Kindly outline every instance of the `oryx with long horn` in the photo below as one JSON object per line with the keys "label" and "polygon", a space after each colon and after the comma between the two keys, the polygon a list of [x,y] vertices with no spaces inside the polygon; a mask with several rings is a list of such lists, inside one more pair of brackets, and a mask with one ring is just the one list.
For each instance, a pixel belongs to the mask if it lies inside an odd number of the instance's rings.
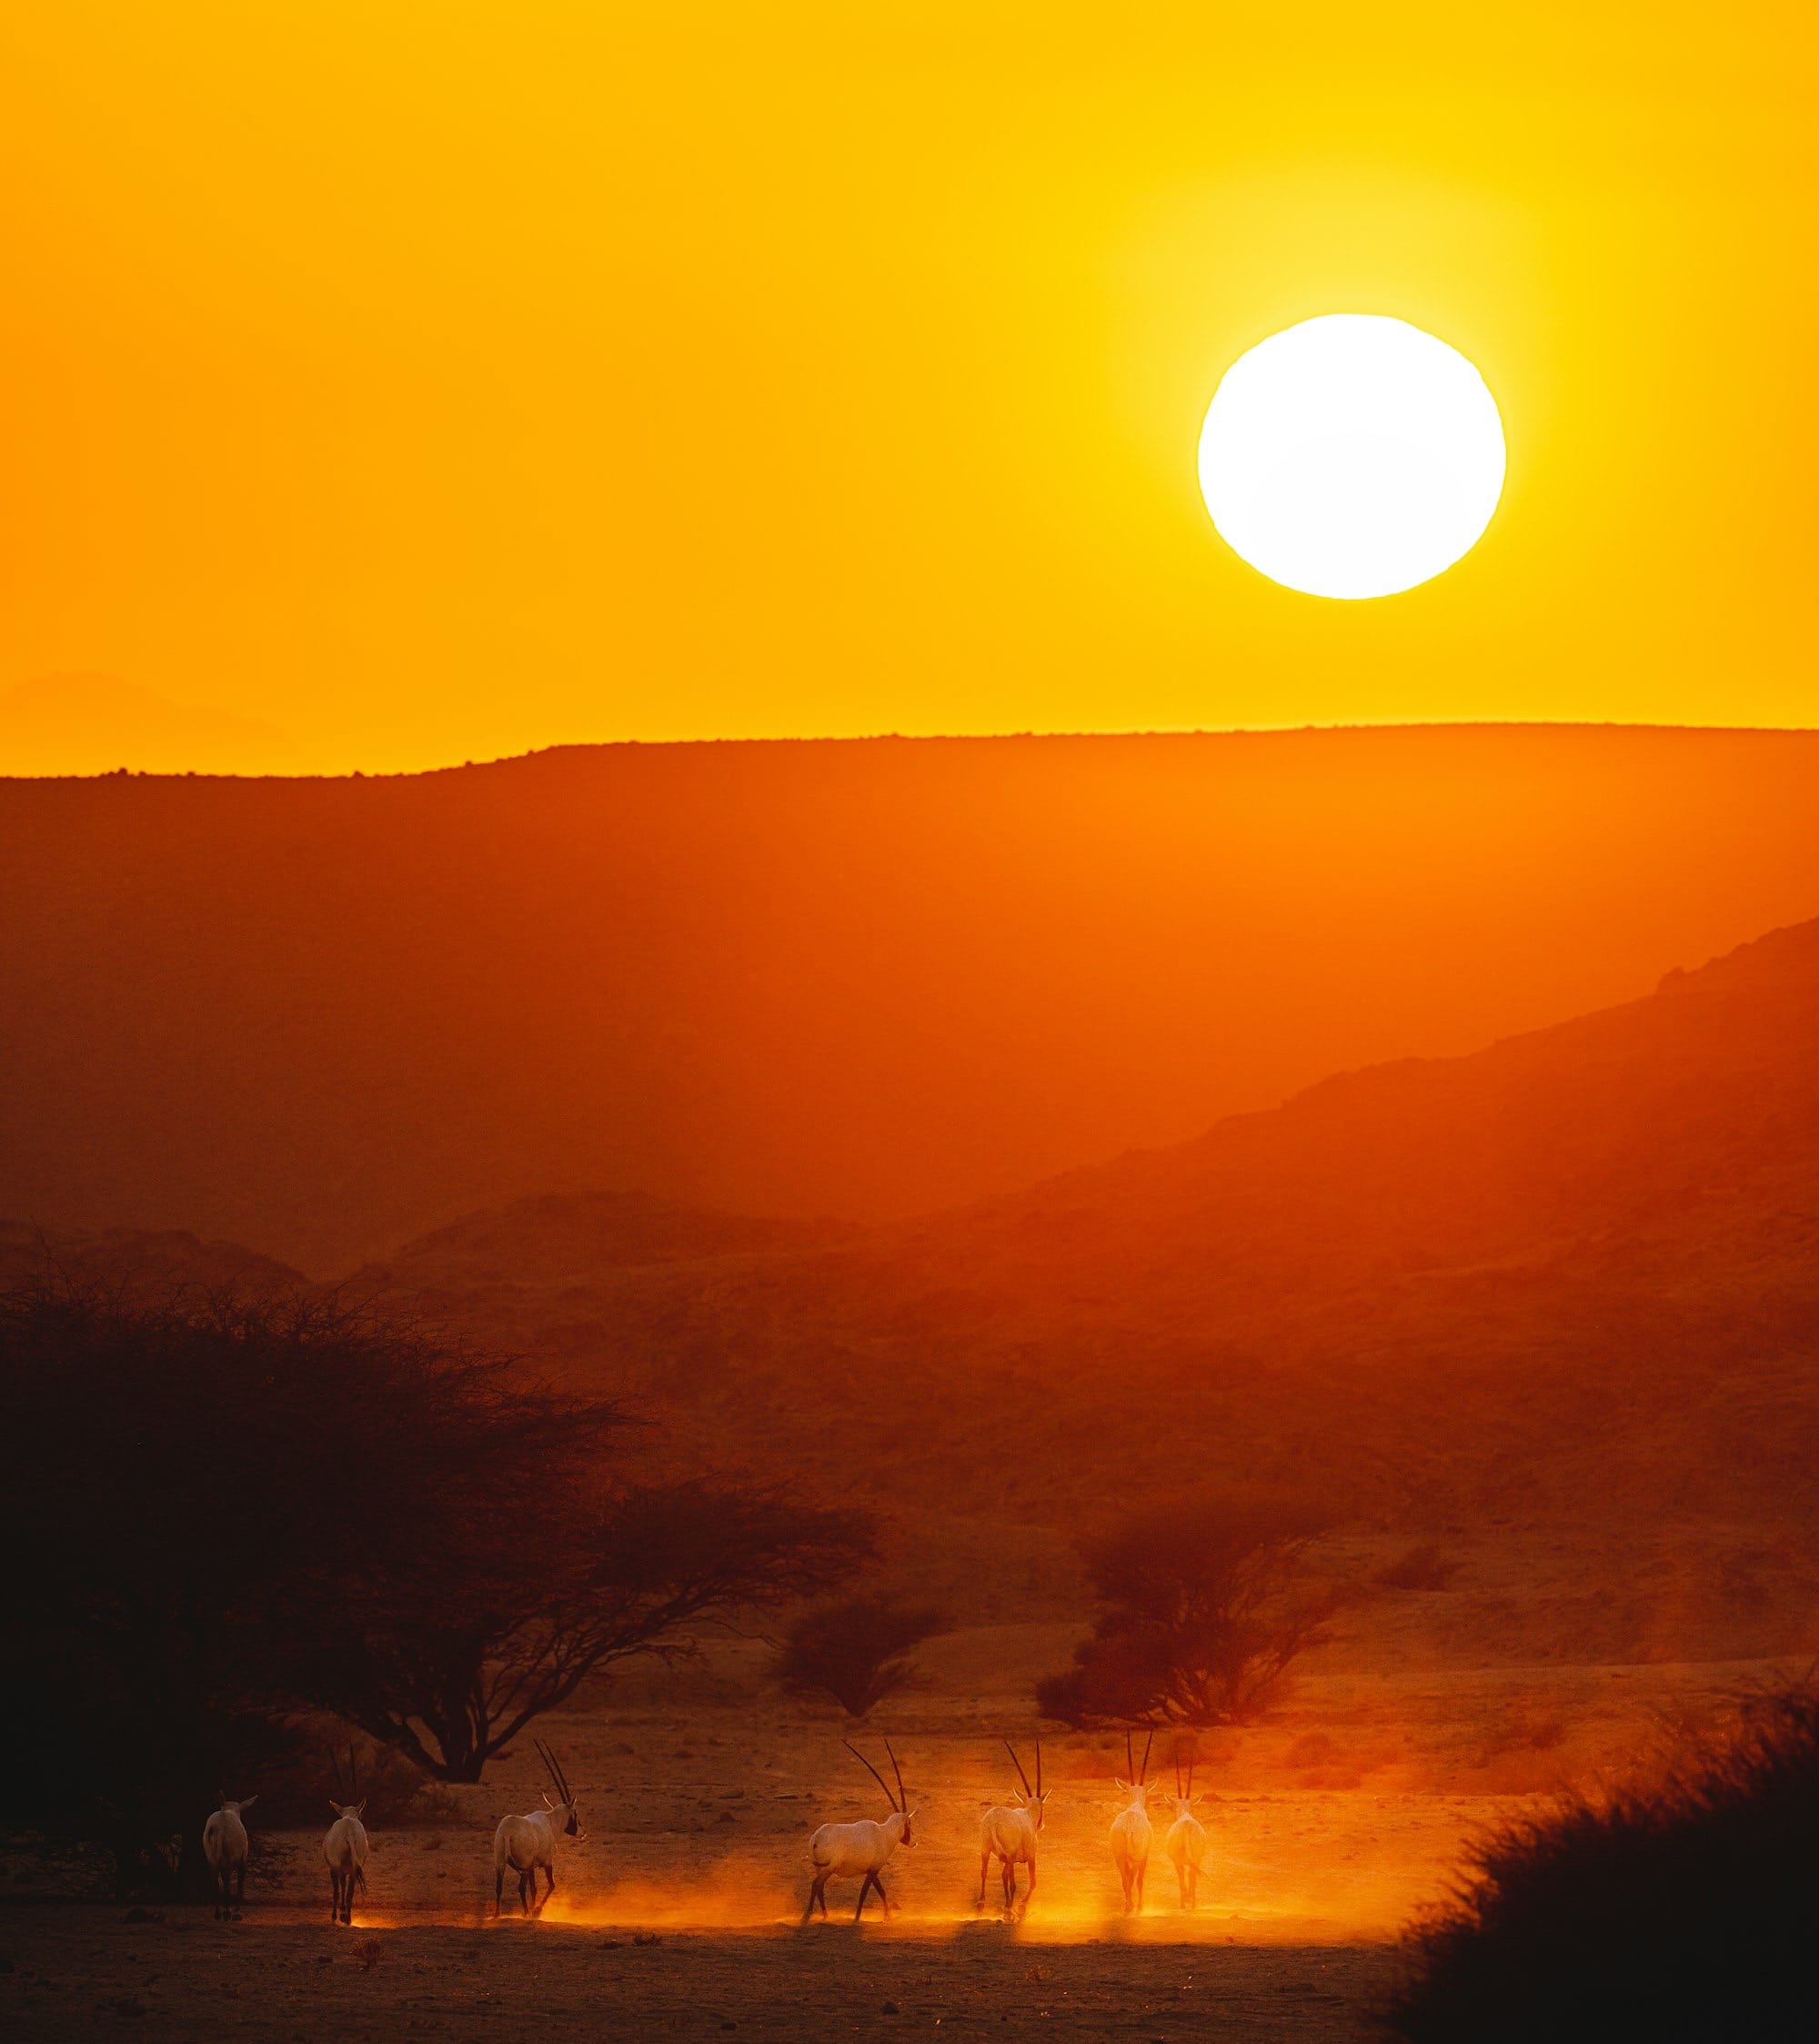
{"label": "oryx with long horn", "polygon": [[1165,1851],[1176,1868],[1181,1908],[1191,1910],[1197,1908],[1197,1883],[1208,1848],[1207,1831],[1191,1812],[1195,1797],[1192,1786],[1194,1754],[1190,1748],[1186,1785],[1183,1790],[1179,1749],[1175,1757],[1176,1794],[1174,1799],[1175,1817],[1165,1837]]}
{"label": "oryx with long horn", "polygon": [[1037,1885],[1038,1839],[1043,1827],[1048,1793],[1043,1787],[1040,1738],[1035,1741],[1036,1780],[1033,1790],[1018,1754],[1008,1739],[1004,1741],[1022,1786],[1009,1805],[987,1805],[981,1819],[980,1886],[977,1907],[983,1907],[990,1868],[994,1858],[1000,1861],[1005,1911],[1013,1912],[1017,1899],[1016,1869],[1020,1864],[1029,1868],[1023,1904],[1026,1912]]}
{"label": "oryx with long horn", "polygon": [[[550,1777],[557,1797],[543,1794],[543,1808],[520,1816],[507,1816],[500,1820],[495,1833],[496,1915],[502,1913],[503,1876],[508,1865],[518,1875],[521,1906],[525,1916],[538,1913],[555,1889],[554,1858],[558,1837],[580,1838],[577,1798],[570,1790],[565,1774],[549,1747],[539,1739],[533,1743]],[[537,1869],[543,1870],[548,1884],[540,1900],[537,1897]]]}
{"label": "oryx with long horn", "polygon": [[899,1848],[911,1848],[914,1812],[909,1807],[899,1765],[887,1737],[884,1744],[897,1779],[895,1793],[879,1771],[849,1740],[843,1742],[879,1784],[890,1804],[891,1813],[886,1819],[823,1824],[815,1831],[809,1842],[812,1873],[811,1889],[802,1919],[805,1925],[818,1908],[823,1919],[828,1916],[825,1889],[829,1878],[861,1878],[854,1921],[859,1921],[869,1892],[875,1888],[887,1916],[891,1909],[881,1878],[882,1869]]}
{"label": "oryx with long horn", "polygon": [[[344,1802],[329,1799],[337,1818],[326,1834],[323,1851],[331,1877],[331,1921],[350,1925],[355,1888],[366,1889],[364,1868],[368,1850],[367,1834],[361,1820],[367,1798]],[[358,1796],[357,1764],[354,1748],[349,1745],[349,1779],[344,1787],[337,1759],[331,1754],[337,1796]]]}
{"label": "oryx with long horn", "polygon": [[1122,1883],[1126,1913],[1141,1913],[1143,1906],[1144,1883],[1153,1838],[1153,1828],[1147,1807],[1147,1770],[1154,1731],[1149,1734],[1141,1767],[1132,1764],[1131,1737],[1127,1729],[1127,1777],[1118,1777],[1115,1784],[1129,1798],[1110,1823],[1111,1853]]}

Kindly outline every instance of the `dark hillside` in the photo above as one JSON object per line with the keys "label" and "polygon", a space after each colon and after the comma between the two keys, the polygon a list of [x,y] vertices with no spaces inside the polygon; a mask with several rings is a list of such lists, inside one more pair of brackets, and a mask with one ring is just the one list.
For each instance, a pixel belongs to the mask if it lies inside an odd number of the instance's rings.
{"label": "dark hillside", "polygon": [[[561,1205],[480,1217],[407,1250],[384,1275],[407,1295],[591,1381],[631,1379],[685,1430],[708,1432],[729,1456],[811,1467],[827,1482],[891,1455],[897,1503],[922,1514],[1018,1519],[1065,1535],[1146,1487],[1263,1482],[1312,1492],[1354,1525],[1437,1533],[1484,1552],[1478,1619],[1531,1651],[1724,1656],[1784,1651],[1812,1641],[1819,1596],[1819,922],[1772,934],[1634,1002],[1454,1060],[1411,1061],[1326,1082],[1275,1112],[1228,1120],[1194,1143],[1072,1173],[1024,1194],[855,1237],[760,1251],[703,1228],[691,1260],[549,1255]],[[487,1275],[476,1276],[471,1242],[486,1243]]]}
{"label": "dark hillside", "polygon": [[1223,735],[602,747],[400,779],[0,780],[0,1211],[56,1227],[193,1228],[332,1275],[464,1213],[538,1194],[634,1187],[663,1201],[744,1212],[879,1220],[1002,1193],[1085,1161],[1186,1140],[1231,1113],[1267,1107],[1327,1073],[1413,1052],[1443,1055],[1646,992],[1663,971],[1819,908],[1819,735],[1489,727]]}

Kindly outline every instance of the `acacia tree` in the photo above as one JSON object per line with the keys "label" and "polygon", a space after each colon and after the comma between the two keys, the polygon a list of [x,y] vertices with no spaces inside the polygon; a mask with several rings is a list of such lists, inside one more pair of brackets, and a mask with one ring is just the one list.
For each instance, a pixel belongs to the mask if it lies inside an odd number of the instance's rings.
{"label": "acacia tree", "polygon": [[1264,1500],[1222,1499],[1165,1507],[1137,1516],[1083,1549],[1089,1576],[1102,1607],[1090,1637],[1077,1649],[1072,1668],[1039,1684],[1035,1698],[1044,1714],[1080,1728],[1149,1724],[1202,1727],[1247,1722],[1266,1707],[1298,1655],[1323,1640],[1342,1598],[1337,1589],[1308,1581],[1303,1560],[1319,1522],[1299,1506]]}
{"label": "acacia tree", "polygon": [[629,1656],[687,1650],[690,1626],[825,1589],[847,1579],[870,1548],[869,1528],[859,1515],[809,1506],[777,1490],[737,1488],[694,1481],[655,1485],[627,1485],[593,1502],[573,1483],[547,1494],[528,1515],[485,1529],[492,1544],[464,1538],[420,1557],[407,1575],[381,1583],[312,1686],[318,1699],[445,1781],[470,1781],[539,1715],[566,1702],[587,1678]]}
{"label": "acacia tree", "polygon": [[829,1695],[853,1718],[864,1717],[880,1700],[905,1688],[915,1677],[910,1650],[943,1626],[944,1618],[937,1610],[875,1598],[859,1598],[803,1613],[789,1628],[772,1668],[785,1691],[797,1696]]}
{"label": "acacia tree", "polygon": [[770,1492],[638,1481],[627,1417],[609,1402],[572,1398],[529,1382],[520,1365],[471,1353],[330,1294],[230,1298],[67,1283],[54,1276],[0,1294],[0,1433],[11,1453],[0,1499],[0,1542],[17,1558],[0,1646],[0,1745],[40,1763],[6,1779],[8,1812],[109,1837],[127,1883],[177,1836],[193,1838],[210,1797],[286,1750],[288,1717],[299,1704],[336,1709],[444,1779],[469,1780],[538,1712],[564,1700],[588,1674],[629,1653],[675,1650],[688,1623],[839,1582],[869,1548],[865,1523]]}

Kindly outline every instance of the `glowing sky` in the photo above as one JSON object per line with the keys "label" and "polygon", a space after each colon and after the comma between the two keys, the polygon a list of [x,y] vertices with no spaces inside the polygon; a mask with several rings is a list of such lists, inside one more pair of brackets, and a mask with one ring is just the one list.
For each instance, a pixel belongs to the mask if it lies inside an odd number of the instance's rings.
{"label": "glowing sky", "polygon": [[[638,9],[577,0],[404,6],[392,0],[156,5],[71,0],[0,22],[0,767],[9,690],[93,676],[223,720],[211,766],[240,756],[390,770],[601,738],[1176,727],[1477,718],[1814,722],[1815,32],[1809,9],[1670,6],[1254,10],[930,5]],[[1508,431],[1509,478],[1490,531],[1455,569],[1402,597],[1334,606],[1272,585],[1222,548],[1200,500],[1195,438],[1221,373],[1265,335],[1329,311],[1390,313],[1442,337],[1483,371]]]}

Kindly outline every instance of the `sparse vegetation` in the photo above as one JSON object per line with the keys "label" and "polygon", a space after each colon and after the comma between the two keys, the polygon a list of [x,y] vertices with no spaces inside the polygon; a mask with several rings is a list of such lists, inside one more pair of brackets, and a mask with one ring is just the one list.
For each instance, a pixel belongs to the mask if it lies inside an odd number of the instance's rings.
{"label": "sparse vegetation", "polygon": [[1812,1928],[1819,1919],[1819,1691],[1809,1688],[1752,1705],[1729,1745],[1694,1748],[1656,1785],[1599,1800],[1569,1796],[1542,1817],[1508,1828],[1480,1848],[1471,1879],[1455,1905],[1418,1932],[1410,1946],[1410,1972],[1391,2012],[1393,2032],[1412,2044],[1523,2044],[1538,2038],[1597,2044],[1625,2036],[1660,2040],[1745,2039],[1762,2044],[1813,2035]]}
{"label": "sparse vegetation", "polygon": [[1462,1566],[1435,1542],[1422,1542],[1411,1546],[1400,1557],[1378,1569],[1372,1579],[1379,1587],[1403,1592],[1439,1592],[1449,1588]]}
{"label": "sparse vegetation", "polygon": [[445,1781],[471,1781],[541,1714],[568,1700],[586,1680],[628,1656],[685,1650],[689,1625],[826,1589],[849,1578],[870,1547],[867,1524],[856,1514],[809,1507],[780,1490],[749,1490],[695,1482],[623,1486],[598,1496],[588,1472],[546,1465],[543,1487],[518,1515],[437,1518],[438,1538],[375,1585],[370,1623],[342,1633],[311,1676],[311,1695]]}
{"label": "sparse vegetation", "polygon": [[915,1678],[910,1649],[943,1627],[944,1617],[938,1610],[878,1598],[860,1598],[807,1612],[791,1625],[773,1668],[787,1692],[800,1697],[825,1695],[833,1698],[850,1717],[862,1718],[884,1698],[907,1687]]}
{"label": "sparse vegetation", "polygon": [[1086,1564],[1102,1609],[1090,1638],[1077,1650],[1073,1668],[1039,1683],[1035,1699],[1044,1714],[1077,1728],[1167,1723],[1200,1727],[1242,1723],[1256,1717],[1279,1691],[1293,1659],[1323,1638],[1342,1598],[1336,1589],[1307,1581],[1302,1564],[1319,1523],[1307,1510],[1291,1503],[1239,1498],[1191,1503],[1143,1514],[1085,1548]]}

